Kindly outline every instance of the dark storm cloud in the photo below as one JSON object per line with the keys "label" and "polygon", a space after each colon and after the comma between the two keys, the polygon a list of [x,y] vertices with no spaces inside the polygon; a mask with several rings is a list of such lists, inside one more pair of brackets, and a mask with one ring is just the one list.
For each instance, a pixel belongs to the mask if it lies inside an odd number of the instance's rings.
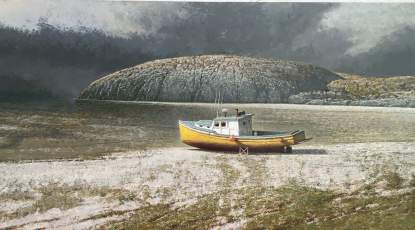
{"label": "dark storm cloud", "polygon": [[304,33],[308,28],[317,26],[323,14],[334,5],[330,4],[297,4],[281,3],[275,4],[253,3],[193,3],[186,6],[187,11],[189,12],[185,20],[180,20],[165,24],[160,27],[157,35],[161,37],[158,42],[159,46],[155,46],[155,52],[159,52],[163,55],[171,53],[185,54],[212,53],[231,53],[260,56],[286,58],[292,56],[292,43],[294,39]]}
{"label": "dark storm cloud", "polygon": [[415,60],[414,48],[415,4],[393,4],[261,3],[174,3],[78,1],[66,1],[32,0],[30,5],[25,1],[0,1],[0,22],[3,26],[0,30],[0,76],[11,76],[24,79],[36,80],[41,86],[50,89],[57,94],[73,97],[90,82],[107,73],[151,59],[188,55],[225,53],[263,57],[290,59],[312,63],[331,69],[340,71],[384,75],[415,74],[411,60]]}
{"label": "dark storm cloud", "polygon": [[0,85],[3,81],[8,82],[10,76],[23,80],[30,81],[41,89],[45,88],[57,95],[69,98],[76,97],[82,89],[94,80],[107,73],[155,58],[155,56],[146,53],[143,48],[143,39],[140,37],[129,38],[111,37],[99,31],[93,31],[81,32],[70,30],[61,30],[47,24],[39,24],[40,29],[36,31],[22,31],[11,28],[0,28]]}
{"label": "dark storm cloud", "polygon": [[346,56],[342,57],[343,61],[343,65],[340,67],[342,71],[346,71],[371,75],[385,76],[392,75],[415,75],[415,28],[411,27],[406,27],[396,32],[386,39],[382,40],[379,44],[372,48],[368,51],[354,57]]}

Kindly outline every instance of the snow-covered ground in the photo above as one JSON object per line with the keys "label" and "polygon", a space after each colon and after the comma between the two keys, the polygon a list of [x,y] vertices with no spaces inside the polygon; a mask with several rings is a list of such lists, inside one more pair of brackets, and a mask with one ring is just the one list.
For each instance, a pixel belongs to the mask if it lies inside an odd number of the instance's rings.
{"label": "snow-covered ground", "polygon": [[[0,224],[0,228],[73,228],[79,229],[101,225],[108,221],[128,218],[128,211],[133,211],[145,204],[167,203],[173,203],[180,207],[196,201],[199,196],[220,191],[226,188],[236,189],[249,186],[276,187],[295,181],[307,186],[346,192],[350,192],[374,180],[376,172],[388,170],[399,173],[402,178],[409,179],[415,174],[415,142],[380,142],[376,143],[365,143],[322,145],[296,145],[292,154],[282,154],[278,153],[245,155],[211,152],[184,147],[115,153],[102,159],[90,160],[45,161],[18,163],[0,163],[0,194],[9,194],[17,191],[37,194],[39,188],[52,184],[66,186],[83,184],[90,187],[118,189],[136,194],[138,199],[125,202],[94,196],[84,197],[79,206],[63,210],[55,208],[42,212],[36,212],[17,218],[4,218]],[[0,213],[12,213],[23,207],[31,205],[33,201],[6,201],[0,204]],[[123,211],[118,215],[101,216],[103,218],[90,218],[110,211]],[[164,193],[159,191],[169,191]]]}

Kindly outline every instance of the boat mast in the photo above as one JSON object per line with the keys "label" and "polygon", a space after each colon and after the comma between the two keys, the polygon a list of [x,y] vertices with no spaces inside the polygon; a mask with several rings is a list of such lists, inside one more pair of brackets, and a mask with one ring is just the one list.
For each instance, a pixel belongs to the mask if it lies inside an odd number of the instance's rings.
{"label": "boat mast", "polygon": [[216,118],[218,115],[218,111],[217,111],[216,107],[217,99],[217,92],[215,92],[215,97],[213,110],[215,110],[216,108]]}
{"label": "boat mast", "polygon": [[223,95],[222,95],[220,90],[216,93],[215,94],[215,103],[214,107],[216,110],[216,117],[219,117],[219,114],[222,108],[223,99]]}
{"label": "boat mast", "polygon": [[220,117],[221,100],[221,93],[219,90],[219,96],[218,109],[218,113]]}

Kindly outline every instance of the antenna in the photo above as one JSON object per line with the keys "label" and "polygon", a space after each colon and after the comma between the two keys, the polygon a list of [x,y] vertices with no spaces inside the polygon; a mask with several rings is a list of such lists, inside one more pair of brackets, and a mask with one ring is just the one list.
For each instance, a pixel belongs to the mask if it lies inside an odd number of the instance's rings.
{"label": "antenna", "polygon": [[219,110],[221,109],[221,93],[219,89],[219,97],[218,106],[217,110],[219,114]]}

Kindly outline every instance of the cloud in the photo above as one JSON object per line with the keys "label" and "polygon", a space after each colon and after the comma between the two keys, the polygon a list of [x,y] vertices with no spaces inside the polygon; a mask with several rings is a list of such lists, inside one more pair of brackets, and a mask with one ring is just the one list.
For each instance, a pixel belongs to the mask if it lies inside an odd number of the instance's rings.
{"label": "cloud", "polygon": [[193,3],[186,7],[189,13],[186,19],[168,22],[161,27],[157,34],[161,39],[154,48],[155,51],[165,55],[169,53],[186,55],[208,53],[227,53],[265,57],[284,58],[294,58],[292,51],[293,40],[297,37],[301,37],[308,28],[313,28],[318,25],[322,16],[333,4],[302,4],[280,3]]}
{"label": "cloud", "polygon": [[363,74],[383,76],[394,75],[398,74],[401,75],[415,75],[415,67],[414,63],[415,57],[415,28],[411,27],[407,27],[396,32],[381,42],[375,47],[366,52],[354,57],[344,58],[343,69],[350,72],[351,71]]}
{"label": "cloud", "polygon": [[325,13],[319,29],[323,31],[325,30],[336,29],[348,36],[347,40],[353,44],[345,53],[354,56],[355,56],[368,51],[395,33],[407,27],[411,27],[415,28],[415,4],[391,4],[379,3],[375,4],[361,3],[344,3],[339,6]]}
{"label": "cloud", "polygon": [[102,1],[80,0],[6,0],[0,2],[0,21],[3,25],[28,30],[39,30],[38,23],[45,22],[53,26],[61,28],[77,30],[94,29],[99,30],[111,35],[124,37],[133,34],[147,35],[157,31],[164,21],[174,18],[182,18],[186,17],[186,11],[182,10],[184,4],[163,2],[155,4],[150,2],[120,2]]}
{"label": "cloud", "polygon": [[[225,38],[233,35],[239,41],[248,36],[258,33],[255,37],[263,37],[271,47],[267,51],[267,56],[272,52],[286,53],[285,57],[290,55],[291,50],[310,45],[312,39],[318,38],[325,34],[333,34],[333,30],[345,36],[341,44],[351,44],[344,54],[354,56],[366,52],[397,32],[407,27],[415,27],[415,4],[394,3],[389,4],[381,3],[304,4],[276,3],[197,3],[173,2],[136,2],[73,0],[5,0],[0,2],[0,23],[7,26],[30,30],[37,30],[39,22],[44,22],[56,27],[77,30],[97,29],[113,36],[128,37],[132,34],[169,38],[172,43],[172,37],[179,38],[189,36],[195,37],[184,46],[191,46],[196,50],[204,50],[204,47],[215,47],[216,35]],[[244,24],[251,26],[252,34],[242,34],[236,30],[247,33],[247,29],[234,27]],[[285,50],[277,44],[286,46],[288,40],[292,40],[292,46]],[[204,34],[203,31],[215,32],[219,34]],[[216,16],[221,19],[215,20],[212,15]],[[177,30],[183,29],[183,31],[173,31],[172,27]],[[210,37],[214,37],[213,42],[209,41]],[[268,27],[268,31],[264,30],[264,25]]]}

